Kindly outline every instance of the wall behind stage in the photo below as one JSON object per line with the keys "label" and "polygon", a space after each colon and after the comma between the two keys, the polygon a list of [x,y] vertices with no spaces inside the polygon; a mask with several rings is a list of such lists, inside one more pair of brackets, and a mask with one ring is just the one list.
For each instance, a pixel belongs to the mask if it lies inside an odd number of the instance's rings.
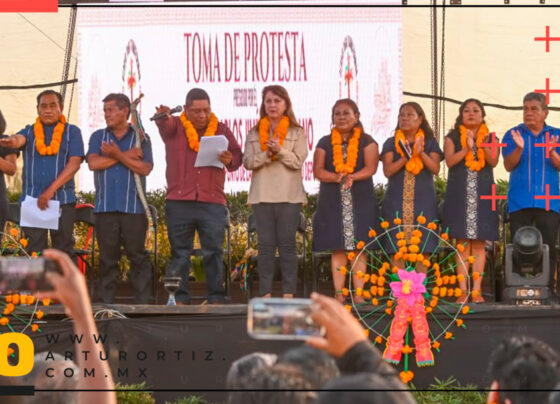
{"label": "wall behind stage", "polygon": [[[302,171],[307,192],[317,192],[318,184],[312,176],[312,155],[316,144],[322,136],[329,134],[332,104],[339,98],[351,98],[358,103],[366,132],[373,134],[380,146],[390,133],[396,121],[402,93],[402,21],[400,8],[352,8],[348,9],[286,8],[105,8],[101,9],[80,9],[78,14],[79,108],[79,122],[86,144],[94,130],[105,127],[101,99],[110,92],[123,92],[135,99],[141,92],[145,94],[141,107],[141,115],[146,130],[153,141],[154,169],[148,178],[148,189],[165,188],[165,149],[156,127],[149,119],[157,105],[164,104],[172,107],[184,104],[185,95],[190,88],[199,87],[206,89],[211,97],[212,108],[220,120],[228,123],[243,148],[248,130],[257,122],[262,88],[271,84],[282,84],[289,91],[296,115],[307,134],[309,154]],[[241,169],[227,175],[226,192],[248,190],[251,173]],[[93,175],[87,170],[80,170],[80,189],[93,190]],[[381,173],[377,173],[376,181],[384,181]]]}

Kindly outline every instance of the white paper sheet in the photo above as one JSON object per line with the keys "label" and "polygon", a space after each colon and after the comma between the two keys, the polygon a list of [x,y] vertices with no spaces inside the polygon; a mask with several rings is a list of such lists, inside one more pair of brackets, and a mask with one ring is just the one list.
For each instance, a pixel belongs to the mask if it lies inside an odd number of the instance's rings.
{"label": "white paper sheet", "polygon": [[47,229],[58,230],[58,226],[60,214],[60,201],[49,200],[47,210],[40,210],[37,204],[37,198],[27,195],[21,205],[21,209],[20,226],[40,228]]}
{"label": "white paper sheet", "polygon": [[201,138],[200,145],[196,161],[194,166],[199,167],[214,166],[220,168],[224,168],[224,165],[220,161],[218,157],[219,154],[227,149],[229,143],[227,139],[224,135],[217,135],[213,136],[205,136]]}

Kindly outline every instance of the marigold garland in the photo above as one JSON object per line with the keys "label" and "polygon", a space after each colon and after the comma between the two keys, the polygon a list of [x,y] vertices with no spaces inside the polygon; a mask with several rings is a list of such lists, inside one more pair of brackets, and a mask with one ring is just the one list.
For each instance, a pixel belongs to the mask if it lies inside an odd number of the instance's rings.
{"label": "marigold garland", "polygon": [[[407,162],[405,166],[406,170],[410,172],[411,174],[416,175],[422,171],[424,165],[418,152],[413,147],[412,157]],[[400,129],[396,131],[395,138],[395,148],[400,156],[405,157],[405,153],[400,146],[400,140],[402,140],[406,145],[407,141],[403,132]],[[423,130],[419,129],[415,136],[415,141],[420,137],[424,138],[425,135]],[[422,143],[422,152],[424,149],[424,143]]]}
{"label": "marigold garland", "polygon": [[[474,159],[474,153],[470,149],[465,157],[465,165],[472,171],[480,171],[485,165],[485,156],[483,148],[480,146],[489,132],[488,127],[483,123],[479,128],[477,134],[476,140],[477,152],[477,160]],[[460,125],[460,139],[462,148],[465,149],[467,146],[467,129],[464,125]]]}
{"label": "marigold garland", "polygon": [[[186,116],[185,112],[183,111],[179,118],[183,125],[189,146],[193,151],[198,152],[200,146],[200,142],[198,134],[196,130],[190,121]],[[212,113],[207,127],[205,132],[203,136],[214,136],[217,130],[218,124],[218,120],[216,116]]]}
{"label": "marigold garland", "polygon": [[[269,139],[270,129],[270,119],[266,116],[259,121],[259,137],[260,147],[262,151],[267,151],[268,147],[266,144]],[[284,116],[280,121],[277,126],[273,133],[273,139],[278,140],[280,146],[282,146],[287,135],[288,130],[290,125],[290,121],[288,117]]]}
{"label": "marigold garland", "polygon": [[48,147],[45,143],[45,138],[44,127],[39,117],[35,120],[34,129],[35,144],[37,151],[40,155],[56,155],[58,152],[61,144],[62,138],[67,120],[64,115],[61,115],[57,124],[54,129],[51,142]]}
{"label": "marigold garland", "polygon": [[336,128],[333,128],[331,135],[331,143],[333,147],[333,164],[337,173],[344,173],[349,174],[353,173],[357,163],[358,155],[359,140],[362,132],[360,127],[355,127],[352,135],[348,142],[346,164],[344,160],[342,145],[342,136]]}

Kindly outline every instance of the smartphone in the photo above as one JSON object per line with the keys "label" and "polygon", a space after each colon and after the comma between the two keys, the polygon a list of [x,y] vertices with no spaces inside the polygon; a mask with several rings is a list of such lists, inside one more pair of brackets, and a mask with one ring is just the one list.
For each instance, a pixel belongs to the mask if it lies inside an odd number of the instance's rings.
{"label": "smartphone", "polygon": [[411,151],[407,143],[405,143],[401,138],[399,141],[399,145],[405,154],[408,160],[410,160],[412,157]]}
{"label": "smartphone", "polygon": [[285,340],[304,340],[313,336],[325,336],[325,328],[313,322],[310,316],[315,304],[311,299],[292,299],[270,298],[255,298],[250,300],[248,307],[247,322],[247,328],[249,336],[258,339]]}
{"label": "smartphone", "polygon": [[52,285],[46,279],[45,274],[49,271],[53,271],[62,274],[61,270],[56,262],[42,257],[32,259],[25,257],[0,257],[0,290],[2,293],[6,292],[33,291],[44,291],[53,289]]}

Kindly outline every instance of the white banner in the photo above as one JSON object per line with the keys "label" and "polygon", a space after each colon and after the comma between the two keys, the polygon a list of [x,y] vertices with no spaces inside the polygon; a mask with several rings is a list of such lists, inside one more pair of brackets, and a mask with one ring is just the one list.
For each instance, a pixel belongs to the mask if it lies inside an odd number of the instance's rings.
{"label": "white banner", "polygon": [[[273,83],[285,86],[291,97],[295,114],[307,133],[309,156],[302,170],[306,191],[315,193],[319,184],[313,179],[313,150],[318,140],[330,132],[332,106],[337,99],[350,97],[358,103],[364,128],[381,146],[396,123],[402,92],[401,75],[401,10],[397,8],[303,9],[290,8],[134,9],[120,8],[116,9],[80,9],[78,17],[79,49],[79,121],[86,145],[92,132],[105,126],[101,99],[110,92],[123,92],[133,99],[142,91],[141,116],[147,133],[151,136],[154,158],[154,169],[148,178],[148,189],[165,188],[165,149],[156,127],[149,119],[157,105],[183,105],[186,93],[193,87],[201,87],[209,93],[213,112],[230,127],[242,148],[249,129],[257,122],[262,88]],[[251,174],[242,168],[227,175],[226,192],[248,190]],[[83,167],[80,173],[81,190],[93,190],[93,174]]]}

